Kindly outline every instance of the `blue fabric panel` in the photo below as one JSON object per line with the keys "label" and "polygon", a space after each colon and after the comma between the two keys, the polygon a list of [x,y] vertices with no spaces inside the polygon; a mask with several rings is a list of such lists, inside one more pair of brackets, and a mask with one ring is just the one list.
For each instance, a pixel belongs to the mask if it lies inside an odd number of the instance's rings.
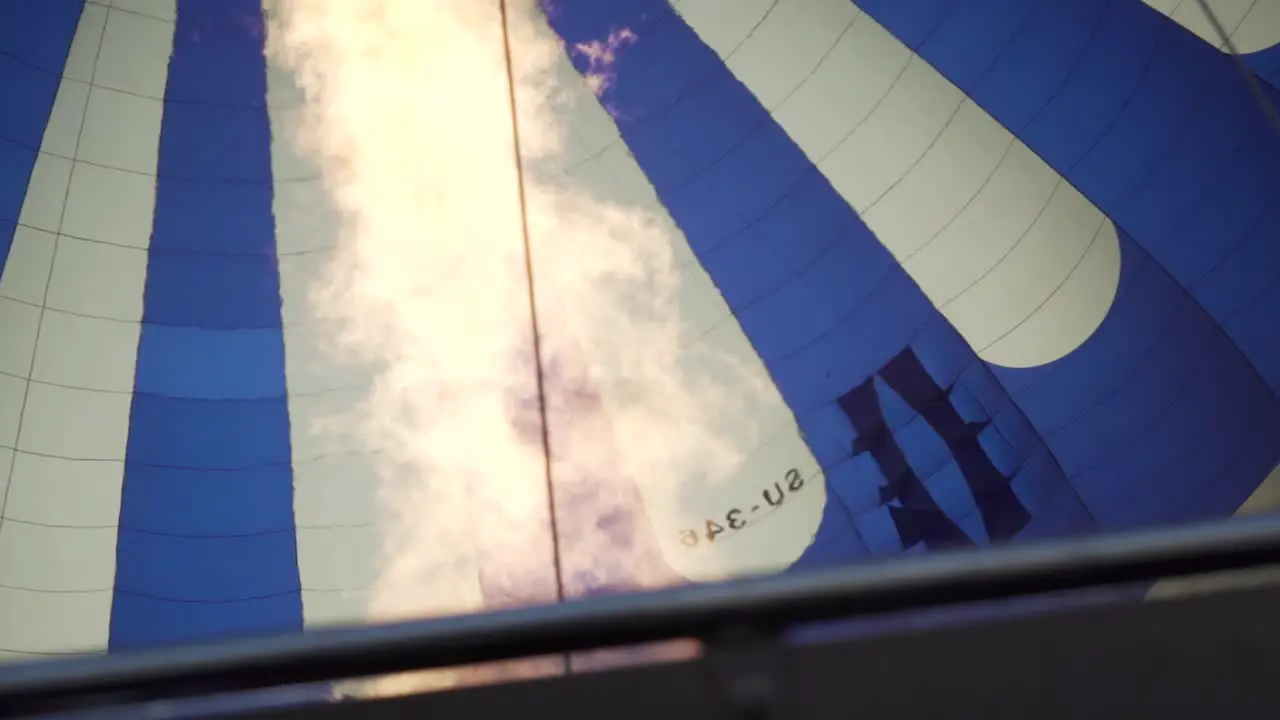
{"label": "blue fabric panel", "polygon": [[[219,638],[249,637],[282,630],[286,619],[295,614],[300,616],[300,602],[296,588],[281,594],[258,597],[246,597],[233,601],[227,600],[197,601],[185,598],[153,597],[138,591],[123,590],[117,585],[112,607],[111,652],[168,645],[180,641]],[[203,572],[203,561],[200,566],[188,566],[188,573]]]}
{"label": "blue fabric panel", "polygon": [[274,259],[274,235],[257,219],[272,212],[272,194],[269,180],[254,182],[237,182],[165,178],[165,202],[157,205],[152,248],[195,253],[206,252],[255,255],[268,259]]}
{"label": "blue fabric panel", "polygon": [[83,0],[41,0],[37,2],[7,2],[0,6],[0,53],[28,65],[53,77],[55,84],[61,75],[84,4]]}
{"label": "blue fabric panel", "polygon": [[259,3],[254,0],[180,0],[161,137],[155,230],[150,255],[128,449],[110,642],[112,651],[209,637],[302,629],[302,615],[293,512],[290,436],[272,210],[269,125],[265,105],[265,75]]}
{"label": "blue fabric panel", "polygon": [[[7,259],[8,253],[11,248],[14,234],[17,224],[11,221],[0,220],[0,258]],[[0,264],[0,273],[4,267]]]}
{"label": "blue fabric panel", "polygon": [[135,384],[137,392],[174,397],[208,400],[236,400],[279,399],[286,395],[285,379],[281,369],[284,365],[284,348],[280,329],[246,330],[225,330],[149,325],[143,335]]}
{"label": "blue fabric panel", "polygon": [[49,116],[60,82],[61,68],[53,72],[36,67],[12,55],[0,53],[0,88],[6,93],[4,111],[0,115],[0,138],[28,149],[36,150],[40,147]]}
{"label": "blue fabric panel", "polygon": [[[161,233],[170,229],[157,227],[153,235],[159,244],[150,251],[146,289],[145,322],[150,324],[200,327],[226,330],[279,328],[281,305],[277,261],[274,255],[248,255],[231,253],[171,251],[163,249],[168,242]],[[161,181],[157,189],[157,204],[167,202],[166,181]],[[274,222],[269,211],[259,218],[259,222]],[[270,186],[258,185],[265,192],[270,192]]]}
{"label": "blue fabric panel", "polygon": [[137,428],[139,422],[147,424],[148,433],[130,432],[128,453],[131,460],[162,466],[229,470],[254,467],[266,464],[288,464],[291,459],[287,421],[288,409],[286,398],[226,401],[168,397],[135,393],[132,410],[132,427]]}
{"label": "blue fabric panel", "polygon": [[[181,0],[184,26],[188,31],[175,39],[175,55],[169,69],[185,79],[181,84],[170,84],[166,91],[166,101],[205,111],[239,109],[248,123],[253,115],[245,109],[265,105],[267,86],[261,56],[265,28],[261,12],[250,11],[250,6],[259,3],[233,2],[234,7],[227,9],[225,0]],[[242,167],[263,168],[261,157]]]}
{"label": "blue fabric panel", "polygon": [[[37,150],[8,140],[0,139],[0,220],[16,224],[19,218],[32,170],[36,160]],[[12,232],[10,232],[6,242],[11,241]]]}
{"label": "blue fabric panel", "polygon": [[[297,582],[280,573],[263,573],[264,568],[296,562],[292,527],[264,535],[196,537],[145,533],[130,529],[121,529],[118,553],[131,557],[131,562],[117,570],[117,584],[138,593],[175,602],[225,603],[234,604],[248,599],[297,593]],[[193,559],[198,559],[198,567],[186,571]],[[170,572],[158,573],[157,568],[168,568]]]}
{"label": "blue fabric panel", "polygon": [[[124,488],[127,494],[120,523],[138,532],[159,535],[206,537],[263,535],[281,532],[277,509],[283,502],[292,502],[288,464],[262,465],[241,469],[199,469],[137,464],[129,468],[130,483]],[[260,504],[248,505],[238,504],[239,499],[256,495],[267,501]]]}
{"label": "blue fabric panel", "polygon": [[[179,102],[166,103],[164,123],[167,136],[162,135],[162,142],[169,144],[161,152],[159,174],[162,178],[269,182],[271,178],[271,156],[269,152],[260,153],[254,150],[270,142],[270,127],[261,120],[266,115],[265,101],[261,100],[257,106],[216,106]],[[175,40],[174,58],[180,58],[185,44]]]}

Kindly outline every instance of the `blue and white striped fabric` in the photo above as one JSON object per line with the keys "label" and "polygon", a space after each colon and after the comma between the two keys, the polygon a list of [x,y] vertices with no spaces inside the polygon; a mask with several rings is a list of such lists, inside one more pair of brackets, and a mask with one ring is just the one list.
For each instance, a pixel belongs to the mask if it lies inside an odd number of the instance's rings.
{"label": "blue and white striped fabric", "polygon": [[[6,3],[3,16],[4,161],[3,418],[7,488],[0,544],[4,651],[25,657],[104,648],[124,649],[199,637],[303,628],[298,525],[324,521],[296,503],[316,475],[290,436],[291,406],[287,388],[279,255],[306,253],[319,238],[287,232],[288,210],[277,207],[308,180],[272,150],[260,7],[254,2],[146,0],[108,4],[57,1]],[[327,597],[341,592],[311,573],[322,615]]]}
{"label": "blue and white striped fabric", "polygon": [[[564,171],[620,197],[642,172],[653,210],[669,218],[694,262],[686,278],[694,335],[721,334],[742,345],[770,383],[786,428],[754,459],[750,476],[677,518],[653,518],[663,558],[685,578],[822,565],[948,546],[1065,535],[1229,515],[1247,503],[1280,460],[1280,258],[1280,144],[1194,3],[1166,0],[559,0],[546,4],[550,26],[570,48],[631,29],[598,106],[579,116],[581,146]],[[359,400],[362,381],[329,368],[308,323],[304,296],[334,238],[332,212],[314,169],[290,151],[279,111],[298,101],[288,76],[266,64],[261,0],[0,0],[0,648],[14,661],[363,620],[381,543],[369,459],[311,432],[321,418]],[[744,530],[710,567],[676,532],[694,517],[725,525],[720,501],[746,503],[792,467],[815,479],[769,523]],[[1280,101],[1280,0],[1217,0],[1224,20],[1274,100]],[[585,72],[588,59],[570,52],[564,61]]]}

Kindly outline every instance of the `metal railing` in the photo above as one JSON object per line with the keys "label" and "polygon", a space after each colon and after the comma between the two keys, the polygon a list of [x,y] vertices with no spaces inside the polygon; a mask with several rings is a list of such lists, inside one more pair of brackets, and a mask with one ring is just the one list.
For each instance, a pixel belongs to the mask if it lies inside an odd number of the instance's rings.
{"label": "metal railing", "polygon": [[1183,576],[1280,563],[1280,517],[1216,522],[1134,533],[933,554],[835,569],[569,602],[559,605],[349,629],[330,629],[291,635],[18,666],[0,672],[0,717],[319,682],[691,637],[712,641],[735,629],[770,635],[797,624]]}

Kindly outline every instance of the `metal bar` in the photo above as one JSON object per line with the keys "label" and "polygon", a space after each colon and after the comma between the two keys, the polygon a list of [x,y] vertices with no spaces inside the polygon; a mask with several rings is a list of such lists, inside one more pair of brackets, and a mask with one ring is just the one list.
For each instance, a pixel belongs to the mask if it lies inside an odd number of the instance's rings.
{"label": "metal bar", "polygon": [[[1027,720],[1031,718],[1164,718],[1176,707],[1184,717],[1229,717],[1233,720],[1277,720],[1274,684],[1280,654],[1280,628],[1274,621],[1280,586],[1191,597],[1175,602],[1084,608],[1080,611],[988,624],[779,649],[763,669],[775,678],[775,720],[847,720],[865,715],[896,720],[933,720],[946,713],[985,720]],[[368,702],[287,709],[253,716],[259,720],[508,720],[530,715],[551,719],[668,720],[730,720],[713,663],[676,663],[606,672]]]}
{"label": "metal bar", "polygon": [[700,637],[731,624],[770,628],[806,622],[972,602],[1280,563],[1280,517],[1192,525],[1124,535],[1102,535],[1071,540],[934,554],[837,569],[570,602],[561,605],[369,627],[327,630],[199,647],[186,647],[12,667],[0,674],[0,715],[8,716],[101,703],[117,703],[306,683],[686,637]]}

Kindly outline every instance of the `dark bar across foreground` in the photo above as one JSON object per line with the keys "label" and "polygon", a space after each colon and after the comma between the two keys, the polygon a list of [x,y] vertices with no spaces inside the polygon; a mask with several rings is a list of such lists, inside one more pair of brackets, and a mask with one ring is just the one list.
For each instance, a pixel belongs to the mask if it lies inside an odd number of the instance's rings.
{"label": "dark bar across foreground", "polygon": [[714,647],[717,640],[739,630],[765,637],[799,623],[919,609],[1280,563],[1280,517],[1217,522],[1122,535],[1097,536],[1058,542],[934,554],[846,568],[572,602],[561,605],[380,626],[323,631],[202,646],[20,666],[0,672],[0,717],[316,682],[689,637],[702,638]]}

